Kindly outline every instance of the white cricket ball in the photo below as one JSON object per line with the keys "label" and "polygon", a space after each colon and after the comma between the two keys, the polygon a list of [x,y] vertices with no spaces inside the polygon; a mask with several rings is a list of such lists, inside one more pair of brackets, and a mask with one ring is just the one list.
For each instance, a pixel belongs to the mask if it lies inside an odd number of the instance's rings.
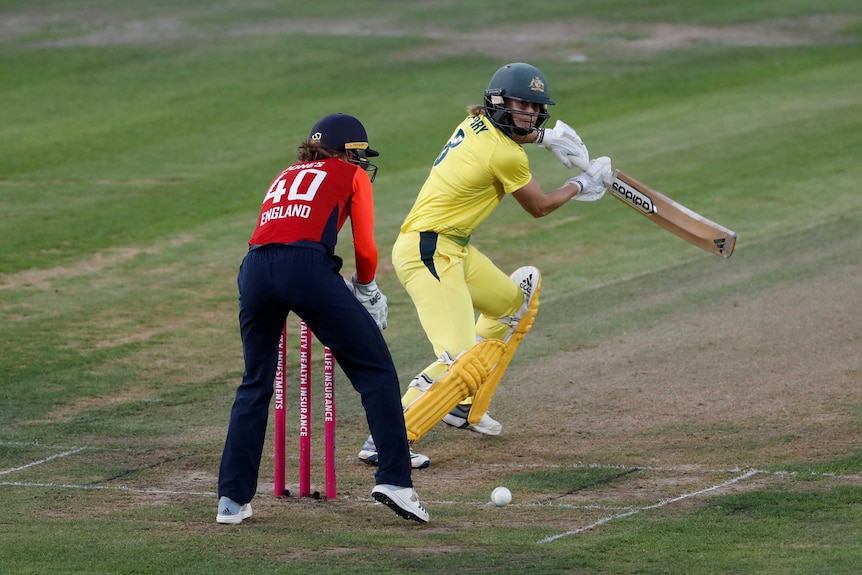
{"label": "white cricket ball", "polygon": [[512,502],[512,495],[511,491],[507,487],[499,486],[494,489],[491,494],[491,501],[497,506],[505,506]]}

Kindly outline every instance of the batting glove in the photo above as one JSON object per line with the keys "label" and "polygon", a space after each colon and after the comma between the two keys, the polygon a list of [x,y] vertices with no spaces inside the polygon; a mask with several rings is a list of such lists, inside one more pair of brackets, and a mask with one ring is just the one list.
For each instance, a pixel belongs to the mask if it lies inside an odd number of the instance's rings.
{"label": "batting glove", "polygon": [[383,330],[388,326],[387,321],[388,309],[386,296],[380,292],[374,279],[366,284],[357,283],[355,274],[352,279],[353,290],[356,298],[362,304],[372,317],[377,324],[379,329]]}
{"label": "batting glove", "polygon": [[563,165],[570,169],[575,168],[579,165],[585,165],[589,163],[589,152],[580,137],[575,130],[563,122],[558,120],[553,129],[540,129],[536,144],[551,151]]}
{"label": "batting glove", "polygon": [[567,181],[566,184],[576,184],[580,185],[581,191],[571,199],[581,201],[595,201],[600,199],[604,194],[612,179],[612,175],[611,158],[604,156],[591,161],[588,169],[578,176]]}

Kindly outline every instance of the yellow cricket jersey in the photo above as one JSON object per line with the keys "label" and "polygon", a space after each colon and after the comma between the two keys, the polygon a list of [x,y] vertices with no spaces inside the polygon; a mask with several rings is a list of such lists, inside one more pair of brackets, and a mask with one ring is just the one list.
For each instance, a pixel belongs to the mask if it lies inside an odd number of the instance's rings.
{"label": "yellow cricket jersey", "polygon": [[480,223],[494,210],[506,193],[511,193],[527,185],[531,179],[528,158],[523,148],[491,123],[484,115],[467,117],[458,127],[437,158],[412,208],[401,227],[401,233],[430,231],[467,240]]}

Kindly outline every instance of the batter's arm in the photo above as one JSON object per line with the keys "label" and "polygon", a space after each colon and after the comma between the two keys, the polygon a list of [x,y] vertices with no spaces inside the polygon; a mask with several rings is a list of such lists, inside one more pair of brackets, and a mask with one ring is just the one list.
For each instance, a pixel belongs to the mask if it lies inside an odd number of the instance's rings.
{"label": "batter's arm", "polygon": [[516,199],[523,209],[535,218],[543,217],[551,213],[580,193],[581,189],[578,183],[568,182],[561,187],[547,193],[542,191],[541,186],[532,178],[526,185],[511,194]]}

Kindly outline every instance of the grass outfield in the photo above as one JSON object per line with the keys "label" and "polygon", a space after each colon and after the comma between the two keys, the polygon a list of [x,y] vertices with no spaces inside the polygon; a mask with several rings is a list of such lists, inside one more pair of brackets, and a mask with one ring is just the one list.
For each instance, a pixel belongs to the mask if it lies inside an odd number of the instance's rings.
{"label": "grass outfield", "polygon": [[[856,573],[862,561],[857,539],[862,527],[862,300],[862,166],[862,8],[850,1],[687,2],[684,8],[659,3],[578,1],[433,3],[359,0],[348,17],[342,3],[199,1],[0,1],[0,318],[0,498],[0,562],[3,573],[525,573]],[[367,432],[357,395],[338,373],[338,500],[312,501],[273,498],[271,446],[267,445],[253,519],[233,528],[214,524],[216,477],[229,411],[242,368],[234,280],[266,185],[292,158],[314,119],[336,110],[358,115],[381,154],[375,187],[381,264],[378,280],[390,304],[387,337],[404,384],[432,358],[411,303],[391,269],[388,251],[432,161],[498,66],[519,59],[538,65],[548,76],[554,117],[575,126],[594,156],[610,155],[614,165],[739,234],[736,252],[728,261],[699,251],[609,197],[593,204],[574,203],[535,221],[508,200],[480,227],[474,242],[505,271],[530,263],[543,271],[542,308],[491,406],[505,432],[492,439],[438,425],[417,446],[433,463],[413,477],[433,519],[427,527],[403,522],[371,501],[372,471],[354,458]],[[528,149],[535,177],[549,190],[571,176],[549,153]],[[486,502],[496,484],[513,490],[513,505],[497,509]],[[341,254],[352,271],[349,235],[342,234]]]}

